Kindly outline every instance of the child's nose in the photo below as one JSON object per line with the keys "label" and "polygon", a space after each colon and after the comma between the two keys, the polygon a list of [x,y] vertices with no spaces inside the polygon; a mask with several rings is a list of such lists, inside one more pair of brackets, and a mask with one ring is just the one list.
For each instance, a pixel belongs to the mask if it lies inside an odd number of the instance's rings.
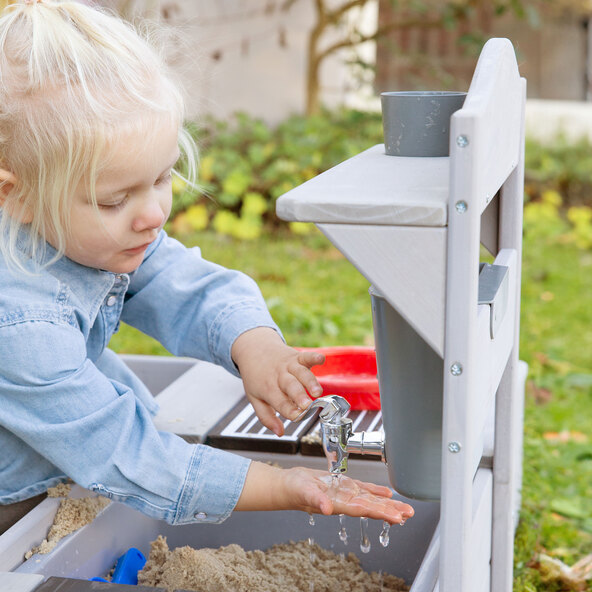
{"label": "child's nose", "polygon": [[158,199],[148,199],[142,209],[134,219],[132,225],[133,230],[137,232],[149,229],[153,229],[161,227],[166,220],[166,214]]}

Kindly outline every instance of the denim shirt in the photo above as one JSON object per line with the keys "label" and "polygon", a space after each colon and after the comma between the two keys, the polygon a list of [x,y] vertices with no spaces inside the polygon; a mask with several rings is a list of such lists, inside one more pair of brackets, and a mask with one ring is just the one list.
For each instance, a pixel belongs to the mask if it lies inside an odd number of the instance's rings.
{"label": "denim shirt", "polygon": [[172,353],[217,363],[237,375],[230,353],[233,342],[244,331],[264,325],[276,329],[256,284],[245,275],[203,260],[198,248],[188,249],[162,232],[149,248],[140,267],[128,276],[82,266],[65,257],[35,275],[13,274],[0,256],[0,504],[8,504],[29,498],[70,477],[78,484],[169,523],[220,522],[230,515],[241,493],[250,460],[202,445],[189,444],[175,435],[157,431],[151,418],[158,408],[148,390],[114,353],[106,348],[121,319],[161,342]]}

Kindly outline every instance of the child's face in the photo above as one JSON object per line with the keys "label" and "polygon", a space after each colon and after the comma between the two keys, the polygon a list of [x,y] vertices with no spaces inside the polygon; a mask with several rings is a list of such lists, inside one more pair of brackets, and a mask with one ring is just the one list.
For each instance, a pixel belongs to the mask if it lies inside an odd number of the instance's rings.
{"label": "child's face", "polygon": [[124,135],[110,150],[108,164],[97,177],[96,194],[99,211],[99,220],[90,199],[86,186],[81,184],[73,197],[71,207],[71,232],[67,239],[65,256],[83,265],[116,273],[128,273],[138,268],[150,243],[154,241],[170,214],[172,199],[171,172],[179,156],[177,140],[177,128],[169,122],[158,122],[154,134],[150,134],[150,139],[136,131]]}

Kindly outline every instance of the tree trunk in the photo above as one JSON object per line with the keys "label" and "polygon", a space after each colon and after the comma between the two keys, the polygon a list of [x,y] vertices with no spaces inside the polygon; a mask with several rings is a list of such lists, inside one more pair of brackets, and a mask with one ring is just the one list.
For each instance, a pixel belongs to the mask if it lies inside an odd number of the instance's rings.
{"label": "tree trunk", "polygon": [[320,99],[320,71],[321,61],[319,57],[319,41],[326,26],[324,18],[317,2],[317,21],[310,34],[308,42],[307,55],[306,97],[306,116],[314,115],[319,113],[321,108]]}

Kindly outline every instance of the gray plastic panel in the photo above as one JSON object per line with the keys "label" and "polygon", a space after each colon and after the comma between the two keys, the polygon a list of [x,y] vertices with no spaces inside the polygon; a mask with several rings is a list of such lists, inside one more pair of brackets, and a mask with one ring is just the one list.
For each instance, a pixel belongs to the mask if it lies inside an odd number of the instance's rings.
{"label": "gray plastic panel", "polygon": [[125,354],[120,356],[126,364],[140,379],[147,387],[154,396],[159,393],[166,387],[194,366],[196,362],[196,359],[153,355],[143,355]]}
{"label": "gray plastic panel", "polygon": [[135,586],[131,589],[129,585],[114,584],[99,582],[51,577],[34,592],[131,592],[165,592],[164,588],[158,588],[143,586]]}
{"label": "gray plastic panel", "polygon": [[21,574],[0,572],[0,590],[3,592],[31,592],[36,589],[38,585],[42,582],[44,578],[42,575],[34,574]]}

